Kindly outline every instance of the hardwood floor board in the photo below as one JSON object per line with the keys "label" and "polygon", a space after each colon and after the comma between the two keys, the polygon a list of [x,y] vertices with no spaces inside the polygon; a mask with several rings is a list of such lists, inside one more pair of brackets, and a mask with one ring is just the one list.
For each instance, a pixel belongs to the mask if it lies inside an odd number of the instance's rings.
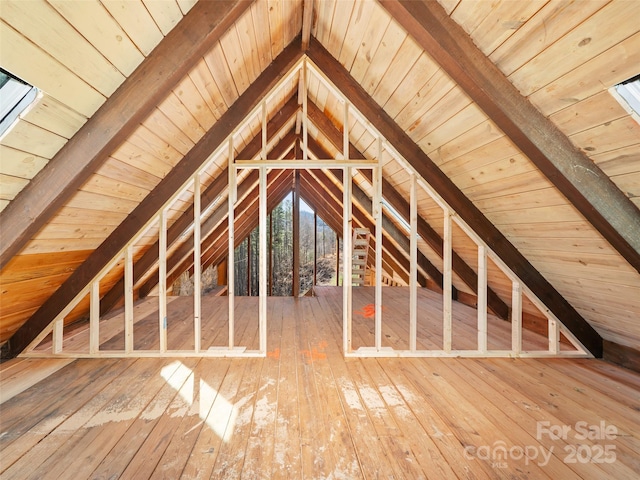
{"label": "hardwood floor board", "polygon": [[[0,405],[0,477],[5,478],[248,478],[448,478],[472,479],[497,478],[636,478],[640,470],[639,409],[640,375],[596,359],[345,358],[342,353],[342,288],[319,287],[311,298],[272,297],[268,299],[267,358],[193,358],[83,359],[73,361]],[[403,349],[408,337],[408,288],[384,287],[384,345]],[[442,295],[419,289],[418,348],[441,348]],[[227,298],[204,296],[203,301],[203,347],[227,343]],[[181,297],[170,302],[172,348],[185,348],[193,345],[192,297]],[[258,346],[257,297],[236,297],[236,345]],[[476,310],[455,304],[456,334],[472,345],[477,342]],[[353,343],[374,345],[373,319],[354,314]],[[595,457],[568,464],[569,449],[594,455],[608,444],[615,446],[614,463],[597,463]],[[593,433],[602,423],[617,427],[616,438],[576,438],[576,426],[583,420]],[[3,367],[2,374],[27,375],[44,367],[47,361],[22,361]],[[496,345],[510,342],[510,323],[488,322]],[[358,288],[354,290],[354,311],[374,303],[373,288]],[[101,322],[101,334],[122,335],[120,312]],[[138,318],[138,324],[157,325],[157,299],[142,301],[148,318]],[[538,424],[572,428],[568,437],[554,438],[538,431]],[[509,452],[518,447],[536,449],[538,458],[513,457]],[[153,328],[138,339],[147,346],[158,340]],[[544,345],[544,337],[531,332],[531,344]]]}
{"label": "hardwood floor board", "polygon": [[283,318],[283,301],[277,297],[272,297],[269,302],[270,306],[268,326],[268,336],[269,340],[267,357],[263,361],[262,374],[257,386],[254,410],[243,463],[242,478],[255,479],[253,478],[271,479],[271,460],[273,456],[275,441],[276,410],[278,395],[278,381],[280,366],[280,354],[282,346]]}
{"label": "hardwood floor board", "polygon": [[34,386],[2,404],[0,419],[0,446],[2,450],[2,469],[6,468],[13,463],[9,460],[15,455],[13,461],[19,458],[21,449],[23,453],[46,436],[93,397],[97,391],[119,375],[126,374],[126,368],[134,362],[128,360],[121,362],[114,360],[102,362],[98,365],[90,361],[77,360]]}
{"label": "hardwood floor board", "polygon": [[170,384],[176,392],[171,402],[156,423],[120,476],[124,479],[149,478],[168,446],[175,432],[191,406],[188,400],[191,396],[193,391],[193,371],[200,359],[183,359],[178,366],[177,370],[169,379]]}
{"label": "hardwood floor board", "polygon": [[[345,359],[340,355],[331,355],[332,370],[336,379],[344,410],[353,437],[365,478],[394,478],[401,475],[402,468],[395,457],[394,453],[395,449],[390,450],[376,428],[380,428],[379,422],[374,421],[375,414],[381,415],[380,409],[376,413],[369,411],[373,404],[369,389],[352,376],[351,370],[354,364],[360,363],[360,359]],[[340,342],[342,333],[337,322],[329,322],[331,328],[336,339]],[[365,388],[360,390],[361,385]]]}
{"label": "hardwood floor board", "polygon": [[[125,374],[118,368],[114,368],[109,372],[103,372],[99,379],[89,380],[95,373],[91,371],[79,381],[92,384],[86,390],[87,395],[78,394],[57,405],[57,409],[47,413],[38,424],[28,430],[27,434],[20,437],[17,444],[13,444],[11,450],[3,448],[3,463],[13,456],[15,462],[2,474],[4,478],[43,478],[51,464],[50,459],[64,457],[68,450],[72,450],[82,436],[83,428],[92,418],[106,407],[113,398],[115,393],[128,381],[128,369],[132,367],[134,376],[140,366],[134,362],[127,362]],[[57,394],[65,396],[71,392],[61,389]],[[21,448],[24,454],[20,456],[16,454]],[[100,381],[104,375],[106,381]],[[93,382],[99,383],[94,386]]]}
{"label": "hardwood floor board", "polygon": [[[528,392],[532,399],[546,411],[552,412],[561,419],[561,424],[572,428],[572,432],[567,435],[574,440],[576,432],[575,427],[578,422],[587,422],[587,425],[600,425],[601,421],[608,425],[614,425],[618,432],[614,442],[617,461],[606,470],[618,472],[611,478],[637,478],[637,473],[640,469],[638,453],[640,449],[638,442],[633,435],[634,428],[628,429],[628,423],[621,423],[615,412],[590,405],[586,406],[576,401],[573,392],[581,394],[572,389],[576,387],[567,388],[571,383],[570,377],[563,376],[561,384],[548,380],[544,372],[535,370],[530,373],[528,363],[521,360],[516,365],[512,362],[502,362],[498,365],[492,365],[494,374],[505,381],[509,381]],[[532,382],[536,382],[540,388],[532,389],[525,389]],[[602,439],[596,442],[600,445],[605,445],[606,439]],[[491,360],[486,360],[487,364],[496,363]],[[580,440],[576,445],[580,444],[585,440]]]}
{"label": "hardwood floor board", "polygon": [[299,410],[301,444],[302,478],[328,478],[335,469],[334,459],[334,452],[329,445],[327,431],[322,415],[317,414],[322,411],[314,370],[317,363],[326,361],[325,342],[310,334],[310,326],[313,316],[311,304],[317,305],[313,298],[304,298],[296,302],[296,345],[299,361],[297,365],[298,389],[297,393]]}
{"label": "hardwood floor board", "polygon": [[[54,433],[53,438],[56,442],[52,446],[56,451],[32,474],[32,478],[63,478],[66,472],[71,472],[78,478],[87,478],[100,463],[106,452],[110,451],[152,399],[164,383],[157,376],[158,371],[164,361],[141,361],[137,360],[129,369],[130,378],[120,377],[110,384],[107,390],[113,396],[106,404],[97,406],[95,412],[85,412],[78,418],[83,419],[94,413],[66,442],[63,449],[57,449],[61,438]],[[64,424],[60,427],[62,435],[68,431]]]}
{"label": "hardwood floor board", "polygon": [[121,472],[125,470],[161,417],[177,394],[176,385],[185,378],[183,369],[179,369],[180,363],[167,361],[167,369],[162,371],[163,385],[150,402],[130,426],[126,432],[106,455],[92,473],[90,478],[99,479],[110,479],[114,472]]}
{"label": "hardwood floor board", "polygon": [[281,478],[300,478],[302,474],[300,425],[298,399],[297,393],[298,385],[297,364],[299,360],[296,347],[295,308],[296,304],[295,300],[290,308],[283,310],[283,323],[290,327],[283,329],[281,344],[277,396],[277,406],[275,422],[275,438],[272,462],[272,477]]}
{"label": "hardwood floor board", "polygon": [[347,478],[351,479],[364,478],[352,435],[345,417],[344,408],[340,398],[338,388],[329,361],[330,356],[341,354],[340,350],[341,346],[340,340],[335,341],[330,332],[327,332],[327,323],[323,318],[328,310],[322,303],[320,298],[316,297],[311,301],[305,302],[308,308],[307,324],[310,336],[316,345],[324,345],[325,358],[312,359],[313,372],[315,377],[319,406],[315,417],[322,417],[328,442],[327,447],[333,457],[334,473],[336,478]]}

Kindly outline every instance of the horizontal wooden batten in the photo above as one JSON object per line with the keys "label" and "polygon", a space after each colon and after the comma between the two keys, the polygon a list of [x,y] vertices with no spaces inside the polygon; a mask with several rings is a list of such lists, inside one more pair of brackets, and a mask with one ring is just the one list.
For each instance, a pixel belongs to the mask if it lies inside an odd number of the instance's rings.
{"label": "horizontal wooden batten", "polygon": [[422,2],[402,0],[381,0],[381,4],[392,16],[476,103],[492,120],[635,269],[640,273],[640,210],[613,182],[608,176],[583,153],[548,119],[529,102],[494,64],[477,48],[471,39],[437,2]]}
{"label": "horizontal wooden batten", "polygon": [[289,71],[301,57],[299,45],[294,39],[285,49],[248,89],[244,92],[205,135],[158,185],[73,274],[10,339],[10,350],[12,355],[17,355],[35,339],[40,333],[85,287],[124,247],[131,238],[132,232],[136,232],[148,222],[165,202],[169,200],[180,187],[185,184],[214,150],[226,140],[240,122],[247,117],[260,101]]}
{"label": "horizontal wooden batten", "polygon": [[65,204],[108,157],[139,125],[171,90],[252,4],[248,1],[235,0],[222,2],[199,2],[165,38],[79,131],[0,214],[3,226],[0,230],[0,269],[4,267],[13,255],[19,252],[29,239]]}
{"label": "horizontal wooden batten", "polygon": [[387,141],[411,166],[450,206],[533,292],[564,324],[593,355],[599,358],[602,354],[602,339],[596,331],[529,262],[508,240],[454,184],[420,148],[368,94],[363,88],[336,59],[331,56],[318,41],[312,38],[310,47],[307,53],[310,59],[320,70],[330,77],[335,86],[353,105],[383,136]]}

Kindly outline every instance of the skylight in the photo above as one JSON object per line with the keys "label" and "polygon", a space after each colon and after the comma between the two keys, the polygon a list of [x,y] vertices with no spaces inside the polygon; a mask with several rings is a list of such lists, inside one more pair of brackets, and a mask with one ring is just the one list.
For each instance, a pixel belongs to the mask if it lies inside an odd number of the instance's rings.
{"label": "skylight", "polygon": [[611,88],[611,92],[626,110],[631,114],[634,119],[640,123],[640,75],[635,76]]}
{"label": "skylight", "polygon": [[37,95],[37,89],[28,84],[5,70],[0,68],[0,136],[4,134],[24,110],[28,106],[34,101]]}

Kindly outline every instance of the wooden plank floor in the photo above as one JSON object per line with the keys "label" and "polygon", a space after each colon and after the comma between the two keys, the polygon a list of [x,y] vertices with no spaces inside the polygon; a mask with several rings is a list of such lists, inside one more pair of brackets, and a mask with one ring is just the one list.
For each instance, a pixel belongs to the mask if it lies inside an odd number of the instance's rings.
{"label": "wooden plank floor", "polygon": [[[313,298],[269,298],[268,357],[264,359],[77,359],[0,405],[0,475],[2,479],[47,478],[433,478],[594,478],[637,479],[640,472],[640,375],[598,360],[548,359],[345,359],[341,352],[341,296],[329,288]],[[252,298],[238,298],[237,335],[240,344],[254,345],[256,341],[257,303]],[[387,313],[385,340],[392,344],[405,336],[405,326]],[[354,321],[354,337],[364,344],[370,341],[370,325],[364,320]],[[207,299],[207,312],[224,312],[225,298]],[[181,330],[185,344],[191,343],[189,327]],[[211,328],[210,341],[216,342],[215,326]],[[425,333],[419,342],[431,342]],[[32,367],[42,368],[44,359]]]}

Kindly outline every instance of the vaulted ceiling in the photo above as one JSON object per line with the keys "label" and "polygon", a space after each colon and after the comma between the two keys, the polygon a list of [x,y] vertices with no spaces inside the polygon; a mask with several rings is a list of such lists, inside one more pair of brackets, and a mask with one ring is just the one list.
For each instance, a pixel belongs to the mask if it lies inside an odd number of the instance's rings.
{"label": "vaulted ceiling", "polygon": [[[639,73],[640,51],[639,4],[622,0],[500,2],[453,0],[439,2],[257,0],[253,2],[135,1],[74,2],[45,0],[35,2],[5,1],[0,4],[0,66],[41,89],[42,97],[0,141],[0,234],[1,284],[0,341],[7,341],[19,328],[23,338],[31,337],[71,294],[110,258],[219,146],[235,129],[236,158],[255,158],[261,147],[260,122],[242,122],[305,54],[321,74],[308,76],[304,86],[299,73],[289,78],[268,101],[270,156],[294,155],[300,138],[301,92],[308,94],[309,153],[317,157],[342,155],[343,93],[366,120],[349,119],[350,157],[377,159],[376,143],[366,123],[382,133],[415,172],[425,179],[522,279],[536,286],[538,296],[556,307],[561,320],[588,339],[592,328],[605,339],[638,348],[640,339],[640,125],[615,101],[608,88]],[[203,176],[203,209],[209,208],[204,224],[210,233],[206,261],[220,261],[225,247],[226,155],[219,154]],[[421,276],[437,284],[441,266],[443,223],[440,208],[423,192],[418,199]],[[188,190],[168,212],[176,273],[189,268],[189,242],[181,238],[193,216],[193,192]],[[313,206],[330,222],[337,220],[341,179],[329,172],[304,172],[300,186],[309,199],[321,189],[329,194]],[[478,265],[472,241],[459,230],[454,231],[454,286],[472,295]],[[408,212],[409,171],[391,156],[383,157],[386,199],[399,213]],[[154,271],[153,234],[140,238],[135,247],[137,289],[150,290]],[[403,272],[403,226],[390,214],[387,219],[385,254],[387,269]],[[497,312],[508,310],[510,282],[495,267],[489,274],[490,307]],[[256,221],[255,180],[241,177],[238,211],[246,212],[246,230]],[[103,308],[117,304],[122,271],[115,268],[102,284]],[[272,171],[270,193],[272,205],[291,191],[291,175]],[[371,184],[364,171],[355,176],[354,201],[371,199]],[[68,319],[83,315],[84,303]],[[367,221],[366,205],[362,205],[362,222]]]}

